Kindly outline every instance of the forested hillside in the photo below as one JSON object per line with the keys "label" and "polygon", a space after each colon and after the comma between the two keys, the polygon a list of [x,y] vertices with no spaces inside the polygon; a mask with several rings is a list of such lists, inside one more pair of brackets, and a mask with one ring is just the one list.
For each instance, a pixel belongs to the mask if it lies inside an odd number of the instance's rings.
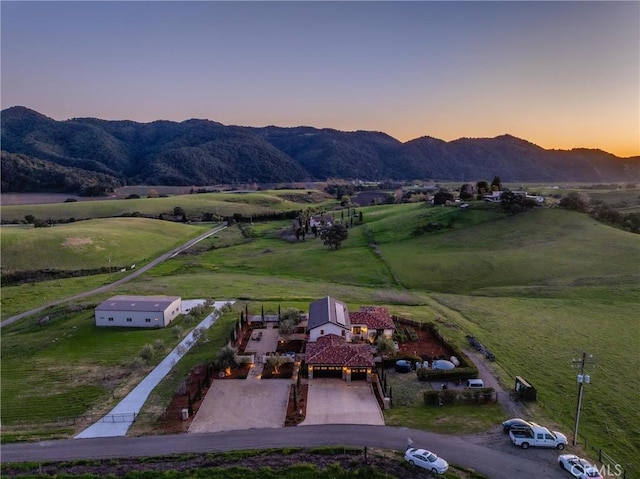
{"label": "forested hillside", "polygon": [[4,192],[59,191],[74,193],[107,191],[120,185],[206,185],[256,182],[263,183],[322,181],[331,178],[377,180],[413,180],[470,181],[500,176],[503,181],[516,182],[635,182],[640,178],[640,156],[623,159],[599,150],[574,149],[570,151],[548,150],[508,134],[493,138],[464,138],[449,142],[429,137],[424,137],[403,143],[384,133],[364,131],[349,132],[308,127],[285,128],[273,126],[261,128],[222,125],[214,121],[193,119],[181,122],[159,120],[149,123],[81,118],[58,121],[24,107],[13,107],[2,111],[1,121],[2,163],[2,188]]}

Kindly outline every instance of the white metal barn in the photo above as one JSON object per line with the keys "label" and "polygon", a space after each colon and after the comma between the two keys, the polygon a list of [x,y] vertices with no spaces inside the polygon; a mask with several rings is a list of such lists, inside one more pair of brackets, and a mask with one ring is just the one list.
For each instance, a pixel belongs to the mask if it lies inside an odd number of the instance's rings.
{"label": "white metal barn", "polygon": [[156,328],[165,327],[181,313],[181,298],[176,296],[130,296],[120,295],[111,298],[98,305],[95,310],[95,320],[96,326],[112,326],[123,327]]}

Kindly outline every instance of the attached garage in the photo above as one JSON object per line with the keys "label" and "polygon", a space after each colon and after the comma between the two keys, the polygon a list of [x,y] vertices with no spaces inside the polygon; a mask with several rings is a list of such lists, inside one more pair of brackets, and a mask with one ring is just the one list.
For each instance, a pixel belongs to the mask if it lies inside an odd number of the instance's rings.
{"label": "attached garage", "polygon": [[342,367],[338,366],[311,366],[313,373],[313,378],[342,378]]}
{"label": "attached garage", "polygon": [[367,380],[367,375],[370,374],[371,370],[370,368],[351,368],[351,379],[354,380]]}
{"label": "attached garage", "polygon": [[369,346],[365,344],[355,344],[347,343],[343,338],[336,335],[321,336],[316,342],[307,343],[305,361],[308,367],[309,379],[320,378],[339,378],[349,382],[353,380],[360,380],[371,381],[371,373],[375,365]]}

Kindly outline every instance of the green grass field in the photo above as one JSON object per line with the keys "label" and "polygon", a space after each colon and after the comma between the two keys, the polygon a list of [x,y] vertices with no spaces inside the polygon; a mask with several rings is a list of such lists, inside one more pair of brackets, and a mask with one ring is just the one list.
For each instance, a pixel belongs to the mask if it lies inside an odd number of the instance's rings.
{"label": "green grass field", "polygon": [[[516,374],[527,377],[539,391],[539,401],[529,409],[537,421],[555,425],[572,438],[577,392],[572,360],[586,350],[597,360],[589,371],[593,382],[585,387],[580,432],[592,447],[601,447],[632,471],[638,472],[640,418],[637,410],[640,328],[637,307],[640,297],[640,237],[596,222],[586,215],[549,207],[509,218],[485,203],[474,203],[468,211],[442,207],[428,208],[422,204],[390,205],[362,208],[364,225],[349,228],[349,238],[338,251],[329,251],[319,240],[308,235],[305,241],[289,242],[281,234],[290,222],[248,225],[243,234],[236,225],[205,241],[192,253],[176,257],[130,283],[114,289],[113,294],[174,294],[189,298],[236,299],[249,302],[252,308],[300,307],[327,294],[345,301],[351,307],[370,304],[386,304],[392,313],[435,323],[455,342],[466,347],[465,334],[473,334],[496,354],[495,370],[507,387],[511,387]],[[3,427],[28,415],[30,401],[14,406],[24,397],[14,383],[34,377],[28,392],[35,405],[42,401],[44,384],[37,374],[44,365],[74,363],[72,370],[95,367],[96,358],[109,356],[107,336],[118,332],[96,334],[91,343],[93,358],[78,350],[93,335],[89,310],[66,314],[45,329],[24,322],[2,329],[2,398]],[[103,385],[78,385],[55,394],[77,394],[82,411],[93,411],[108,394]],[[148,330],[125,340],[121,362],[127,364],[150,338]],[[154,402],[161,405],[187,368],[183,368],[154,394]],[[27,298],[28,287],[3,288],[3,300],[17,309],[15,298]],[[59,280],[59,296],[82,287],[69,280]],[[425,428],[440,421],[417,406]],[[414,234],[419,227],[432,223],[443,225],[437,232]],[[400,425],[404,415],[399,408],[387,416]],[[476,418],[480,428],[500,415],[487,410],[490,419]],[[22,344],[25,349],[16,360],[11,356]],[[82,304],[89,309],[100,298],[93,298]],[[450,430],[454,432],[456,422],[449,420]]]}
{"label": "green grass field", "polygon": [[2,269],[3,273],[49,269],[73,270],[94,269],[105,267],[128,267],[132,264],[143,264],[205,231],[212,225],[191,225],[140,218],[109,218],[91,220],[59,225],[49,228],[3,228],[0,240]]}
{"label": "green grass field", "polygon": [[57,220],[72,218],[78,219],[101,218],[129,215],[135,212],[146,215],[172,214],[175,207],[182,207],[187,215],[199,215],[206,212],[221,216],[231,216],[236,213],[246,216],[298,210],[314,205],[328,205],[335,204],[335,200],[327,199],[319,203],[309,203],[308,196],[315,192],[304,190],[279,190],[271,192],[189,194],[155,198],[123,199],[106,199],[102,201],[81,201],[65,203],[34,205],[7,205],[0,207],[1,218],[5,221],[21,221],[28,215],[32,215],[36,218]]}

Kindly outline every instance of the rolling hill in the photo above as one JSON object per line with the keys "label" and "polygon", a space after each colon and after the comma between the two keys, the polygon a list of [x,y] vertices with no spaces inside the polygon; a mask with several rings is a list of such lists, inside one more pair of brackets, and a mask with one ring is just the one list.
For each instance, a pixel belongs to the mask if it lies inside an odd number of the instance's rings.
{"label": "rolling hill", "polygon": [[[149,123],[81,118],[59,121],[24,107],[17,106],[2,110],[1,117],[2,169],[12,173],[2,177],[3,192],[39,191],[83,192],[97,193],[125,185],[204,185],[249,183],[285,183],[305,181],[323,181],[330,178],[384,180],[435,179],[445,181],[465,181],[490,180],[497,175],[508,182],[636,182],[640,177],[640,157],[620,158],[598,149],[546,150],[525,140],[508,135],[491,138],[463,138],[449,142],[426,136],[403,143],[384,133],[367,131],[348,132],[300,126],[291,128],[271,126],[261,128],[224,125],[214,121],[194,119],[178,122],[160,120]],[[43,176],[43,172],[57,169],[54,165],[65,168],[61,171],[82,181],[28,184],[23,178]]]}

